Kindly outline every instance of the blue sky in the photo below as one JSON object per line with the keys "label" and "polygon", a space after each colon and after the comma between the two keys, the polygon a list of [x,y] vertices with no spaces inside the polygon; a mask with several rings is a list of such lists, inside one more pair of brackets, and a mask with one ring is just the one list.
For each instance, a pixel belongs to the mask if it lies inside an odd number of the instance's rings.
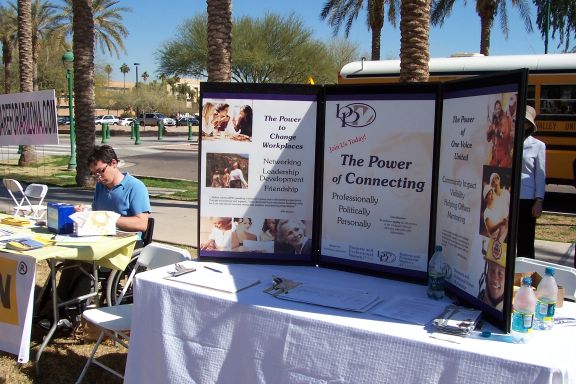
{"label": "blue sky", "polygon": [[[125,14],[125,23],[130,34],[125,41],[127,53],[119,58],[103,55],[98,49],[97,62],[111,64],[113,68],[112,79],[123,80],[119,68],[123,63],[127,63],[131,69],[126,78],[127,81],[135,81],[135,71],[133,63],[140,62],[139,75],[146,71],[155,79],[157,75],[157,64],[154,54],[163,43],[172,39],[178,27],[187,19],[206,10],[206,0],[164,0],[160,1],[144,0],[120,0],[120,4],[132,8],[132,12]],[[452,14],[446,21],[442,28],[435,27],[431,29],[430,50],[432,57],[446,57],[455,52],[478,52],[480,42],[480,22],[475,10],[475,1],[468,1],[466,7],[463,1],[457,1]],[[312,30],[314,37],[325,42],[332,38],[332,33],[326,22],[320,20],[320,13],[325,0],[233,0],[233,17],[249,16],[257,18],[262,17],[268,12],[283,15],[287,15],[292,12],[302,18],[306,27]],[[491,37],[490,55],[523,54],[544,54],[544,43],[538,30],[531,33],[526,33],[517,9],[508,2],[509,38],[505,41],[500,30],[500,21],[496,20]],[[381,59],[398,59],[400,46],[400,34],[398,26],[394,28],[386,20],[382,31],[381,52]],[[358,45],[360,54],[369,57],[371,37],[365,22],[365,14],[361,14],[355,24],[350,34],[349,40]],[[554,40],[549,45],[549,53],[560,52]],[[535,21],[536,9],[532,8],[531,16]],[[338,35],[343,37],[343,31]]]}

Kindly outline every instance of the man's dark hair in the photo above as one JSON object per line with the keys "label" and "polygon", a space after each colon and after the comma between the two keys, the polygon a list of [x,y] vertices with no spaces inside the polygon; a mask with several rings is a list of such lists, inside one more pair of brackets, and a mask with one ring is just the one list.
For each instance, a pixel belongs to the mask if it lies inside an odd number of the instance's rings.
{"label": "man's dark hair", "polygon": [[117,156],[114,150],[111,146],[107,145],[103,145],[101,146],[95,146],[92,154],[88,157],[87,161],[87,165],[89,166],[99,161],[106,164],[110,164],[112,160],[116,160],[118,162]]}

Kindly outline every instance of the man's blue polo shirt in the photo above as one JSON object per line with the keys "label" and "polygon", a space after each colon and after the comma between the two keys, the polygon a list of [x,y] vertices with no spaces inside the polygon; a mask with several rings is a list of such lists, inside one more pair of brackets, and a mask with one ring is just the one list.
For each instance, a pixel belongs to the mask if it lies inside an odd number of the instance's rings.
{"label": "man's blue polo shirt", "polygon": [[151,211],[151,209],[148,192],[146,186],[139,180],[127,173],[124,173],[124,177],[121,182],[110,190],[100,183],[97,182],[92,205],[92,210],[102,210],[113,211],[123,216],[134,216],[138,214]]}

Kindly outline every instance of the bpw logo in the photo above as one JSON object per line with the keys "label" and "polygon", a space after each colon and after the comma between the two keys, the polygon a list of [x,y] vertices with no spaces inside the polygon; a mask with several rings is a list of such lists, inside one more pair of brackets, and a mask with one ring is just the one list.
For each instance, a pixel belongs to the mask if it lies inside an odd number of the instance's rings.
{"label": "bpw logo", "polygon": [[15,260],[5,259],[0,259],[0,322],[18,325],[18,308],[16,298],[16,281],[17,263]]}
{"label": "bpw logo", "polygon": [[337,105],[336,117],[342,121],[342,127],[352,127],[356,128],[368,126],[374,122],[376,117],[376,113],[374,109],[369,105],[362,103],[353,103],[345,106]]}

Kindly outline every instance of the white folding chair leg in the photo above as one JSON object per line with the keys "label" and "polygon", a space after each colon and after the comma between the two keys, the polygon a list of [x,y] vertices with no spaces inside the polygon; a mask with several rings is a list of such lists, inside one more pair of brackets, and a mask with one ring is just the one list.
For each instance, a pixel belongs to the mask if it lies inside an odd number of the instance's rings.
{"label": "white folding chair leg", "polygon": [[100,367],[122,379],[124,378],[124,375],[99,361],[94,357],[99,347],[103,341],[105,336],[111,336],[115,343],[116,341],[128,350],[128,344],[118,337],[116,336],[119,335],[127,340],[129,336],[122,332],[111,333],[107,331],[101,331],[98,339],[93,348],[85,365],[84,366],[82,371],[76,382],[78,384],[82,382],[85,376],[90,365],[94,364]]}

